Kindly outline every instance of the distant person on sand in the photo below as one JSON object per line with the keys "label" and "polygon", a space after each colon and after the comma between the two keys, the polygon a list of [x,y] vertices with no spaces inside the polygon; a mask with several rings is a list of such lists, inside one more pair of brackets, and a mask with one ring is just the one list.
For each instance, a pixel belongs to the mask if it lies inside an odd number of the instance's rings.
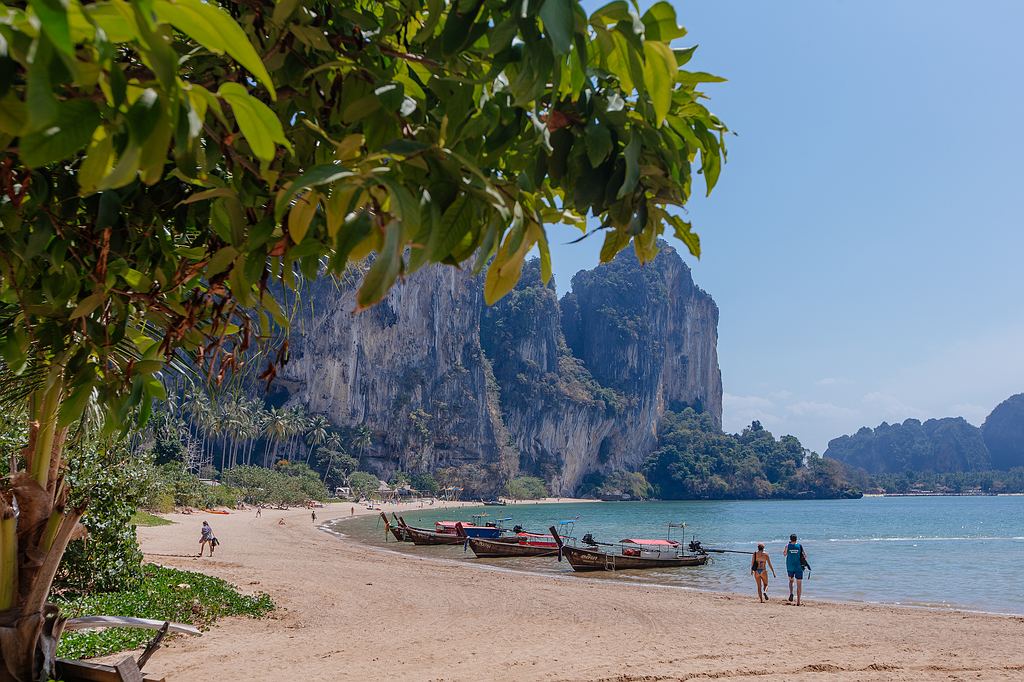
{"label": "distant person on sand", "polygon": [[760,602],[762,603],[768,599],[767,590],[768,583],[767,570],[771,570],[773,577],[777,577],[773,567],[772,563],[763,543],[759,543],[757,547],[757,551],[753,554],[751,566],[751,571],[754,575],[758,592]]}
{"label": "distant person on sand", "polygon": [[316,512],[314,509],[312,512],[312,522],[315,523],[316,521]]}
{"label": "distant person on sand", "polygon": [[256,514],[256,518],[260,518],[261,516],[261,512],[262,508],[261,506],[257,506]]}
{"label": "distant person on sand", "polygon": [[285,521],[282,517],[278,522],[278,525],[286,525]]}
{"label": "distant person on sand", "polygon": [[203,549],[205,545],[209,544],[209,555],[212,557],[215,548],[219,543],[214,534],[212,528],[207,521],[203,521],[201,532],[199,557],[203,556]]}
{"label": "distant person on sand", "polygon": [[350,508],[350,516],[354,516],[354,506]]}
{"label": "distant person on sand", "polygon": [[804,567],[808,566],[805,553],[802,545],[797,542],[797,534],[791,534],[790,540],[784,551],[786,559],[786,566],[789,579],[789,601],[793,603],[794,597],[794,580],[796,584],[796,605],[801,606],[802,584]]}

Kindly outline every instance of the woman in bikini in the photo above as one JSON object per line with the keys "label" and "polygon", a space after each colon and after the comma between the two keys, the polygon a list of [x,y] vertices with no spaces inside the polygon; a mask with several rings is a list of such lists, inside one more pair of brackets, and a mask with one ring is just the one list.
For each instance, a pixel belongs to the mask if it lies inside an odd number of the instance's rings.
{"label": "woman in bikini", "polygon": [[770,569],[774,578],[776,575],[769,556],[763,543],[759,543],[757,549],[753,556],[751,566],[751,571],[754,575],[757,587],[759,599],[762,603],[768,599],[767,593],[768,579],[767,571]]}

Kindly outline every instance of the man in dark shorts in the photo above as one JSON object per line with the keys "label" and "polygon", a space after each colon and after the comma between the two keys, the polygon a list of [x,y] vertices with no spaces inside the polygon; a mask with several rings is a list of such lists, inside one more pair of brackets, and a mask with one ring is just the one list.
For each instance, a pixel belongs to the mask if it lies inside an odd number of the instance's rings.
{"label": "man in dark shorts", "polygon": [[786,562],[786,567],[789,580],[789,601],[793,603],[794,597],[794,580],[796,584],[796,606],[801,605],[802,583],[806,559],[802,545],[797,542],[797,536],[793,533],[784,551]]}

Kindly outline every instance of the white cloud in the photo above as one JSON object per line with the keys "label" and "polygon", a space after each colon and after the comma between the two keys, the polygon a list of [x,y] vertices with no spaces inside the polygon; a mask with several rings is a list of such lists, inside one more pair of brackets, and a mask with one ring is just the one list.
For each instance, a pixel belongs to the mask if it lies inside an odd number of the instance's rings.
{"label": "white cloud", "polygon": [[867,406],[869,414],[877,414],[882,419],[889,422],[901,422],[910,417],[921,419],[930,417],[925,410],[912,406],[898,397],[882,391],[874,391],[863,395],[862,402]]}
{"label": "white cloud", "polygon": [[766,397],[753,395],[738,395],[726,393],[723,396],[723,428],[729,432],[738,432],[755,420],[765,423],[774,424],[780,421],[778,409],[774,401]]}
{"label": "white cloud", "polygon": [[829,402],[806,400],[802,400],[785,406],[788,413],[798,416],[808,416],[828,418],[843,418],[856,416],[858,411],[851,408],[842,406]]}
{"label": "white cloud", "polygon": [[959,403],[951,406],[948,410],[948,416],[962,416],[969,422],[977,426],[981,425],[992,410],[994,406],[985,406],[969,403]]}

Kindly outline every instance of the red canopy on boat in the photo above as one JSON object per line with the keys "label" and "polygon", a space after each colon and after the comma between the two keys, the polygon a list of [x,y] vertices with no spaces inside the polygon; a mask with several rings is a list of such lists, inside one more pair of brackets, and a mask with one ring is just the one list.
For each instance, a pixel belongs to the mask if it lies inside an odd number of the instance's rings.
{"label": "red canopy on boat", "polygon": [[660,539],[623,539],[619,542],[641,545],[660,546],[677,546],[680,544],[676,541]]}

